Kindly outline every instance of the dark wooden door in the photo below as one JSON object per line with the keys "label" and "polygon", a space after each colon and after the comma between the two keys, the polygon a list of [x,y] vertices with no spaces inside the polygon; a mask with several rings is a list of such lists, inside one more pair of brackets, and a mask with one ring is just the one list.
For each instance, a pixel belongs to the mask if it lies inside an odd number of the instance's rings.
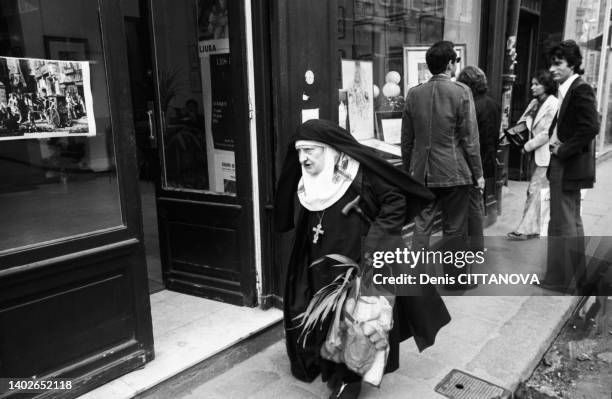
{"label": "dark wooden door", "polygon": [[[536,72],[535,67],[538,44],[537,40],[538,34],[539,16],[525,10],[521,10],[519,20],[516,49],[517,51],[517,63],[515,67],[516,80],[513,88],[511,117],[512,115],[512,125],[520,118],[532,98],[530,87],[531,87],[531,80]],[[530,165],[533,157],[533,153],[523,153],[511,145],[509,157],[509,178],[515,180],[529,180],[531,176],[532,172]]]}
{"label": "dark wooden door", "polygon": [[156,113],[155,126],[161,171],[156,188],[162,266],[165,285],[169,289],[246,306],[254,306],[256,301],[254,255],[254,244],[249,129],[249,109],[245,54],[244,4],[240,2],[198,0],[155,0],[150,3],[156,85]]}
{"label": "dark wooden door", "polygon": [[[271,41],[271,79],[275,97],[272,129],[265,132],[274,146],[268,154],[268,173],[274,177],[274,181],[268,185],[274,187],[281,172],[289,141],[302,119],[303,110],[317,109],[319,118],[337,121],[338,90],[335,90],[340,60],[336,38],[338,28],[337,15],[337,1],[322,2],[313,0],[303,1],[265,1],[260,3],[269,5]],[[279,234],[275,233],[269,239],[274,244],[271,250],[273,262],[264,265],[264,273],[267,268],[270,279],[270,294],[273,298],[272,303],[280,307],[285,284],[284,279],[293,240],[293,232]],[[315,76],[313,85],[308,85],[305,80],[306,71],[311,71]],[[271,220],[273,207],[271,199],[268,203],[268,213],[263,216],[262,220]]]}

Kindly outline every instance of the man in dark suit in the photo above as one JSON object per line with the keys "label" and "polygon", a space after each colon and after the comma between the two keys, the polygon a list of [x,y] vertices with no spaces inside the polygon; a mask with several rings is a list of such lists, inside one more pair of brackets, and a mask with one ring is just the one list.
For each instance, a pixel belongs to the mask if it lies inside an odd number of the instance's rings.
{"label": "man in dark suit", "polygon": [[559,84],[559,110],[549,129],[551,158],[547,173],[550,184],[550,220],[548,230],[549,237],[547,270],[543,285],[550,288],[569,288],[574,276],[576,288],[580,290],[584,272],[584,232],[581,216],[581,189],[592,188],[595,181],[595,138],[599,131],[599,122],[594,91],[580,76],[584,71],[581,67],[582,57],[578,46],[574,40],[565,40],[552,49],[550,71],[554,80]]}

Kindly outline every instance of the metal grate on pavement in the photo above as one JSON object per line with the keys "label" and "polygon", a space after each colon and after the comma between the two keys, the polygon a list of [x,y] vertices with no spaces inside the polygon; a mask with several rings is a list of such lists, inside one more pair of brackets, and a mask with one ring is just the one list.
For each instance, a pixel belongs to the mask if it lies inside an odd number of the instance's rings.
{"label": "metal grate on pavement", "polygon": [[477,377],[471,375],[456,369],[454,369],[440,381],[435,388],[435,391],[451,399],[508,399],[512,397],[512,393],[502,387],[496,385]]}

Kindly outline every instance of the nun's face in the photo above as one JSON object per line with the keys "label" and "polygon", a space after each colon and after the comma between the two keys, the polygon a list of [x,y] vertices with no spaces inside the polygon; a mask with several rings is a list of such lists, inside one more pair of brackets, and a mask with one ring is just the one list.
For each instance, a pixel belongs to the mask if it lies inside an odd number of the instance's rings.
{"label": "nun's face", "polygon": [[304,171],[313,176],[317,175],[324,169],[325,165],[324,147],[316,145],[300,145],[295,147],[298,152],[299,161],[302,166]]}

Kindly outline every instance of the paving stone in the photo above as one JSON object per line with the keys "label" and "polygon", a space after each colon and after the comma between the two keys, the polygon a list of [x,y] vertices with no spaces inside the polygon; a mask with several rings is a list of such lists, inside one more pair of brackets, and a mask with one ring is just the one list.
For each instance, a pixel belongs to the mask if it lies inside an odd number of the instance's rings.
{"label": "paving stone", "polygon": [[287,398],[296,399],[320,399],[324,397],[315,394],[299,386],[292,384],[286,384],[279,383],[264,392],[258,392],[242,398],[257,399]]}
{"label": "paving stone", "polygon": [[486,320],[486,315],[477,323],[473,322],[476,315],[472,312],[466,311],[467,312],[456,313],[452,315],[452,320],[445,328],[444,334],[446,333],[450,336],[463,340],[469,344],[476,345],[476,346],[482,344],[495,328],[499,328],[499,324],[488,320]]}
{"label": "paving stone", "polygon": [[612,363],[612,352],[605,352],[597,355],[597,358],[608,363]]}
{"label": "paving stone", "polygon": [[574,308],[578,298],[568,297],[530,297],[523,305],[518,313],[513,317],[499,330],[497,335],[493,335],[480,352],[466,365],[470,369],[479,369],[486,370],[499,381],[509,381],[503,387],[514,389],[520,380],[526,378],[538,362],[552,340],[562,325],[559,321],[566,319],[570,310]]}
{"label": "paving stone", "polygon": [[[280,376],[276,373],[268,371],[263,371],[255,369],[237,374],[230,375],[220,384],[214,386],[214,391],[228,399],[237,398],[246,398],[264,389],[267,391],[268,386],[271,385],[279,380]],[[193,394],[200,393],[206,393],[206,389],[202,392],[196,392],[194,389]],[[206,396],[199,396],[202,398]],[[195,398],[198,396],[192,396]]]}
{"label": "paving stone", "polygon": [[361,397],[365,399],[398,399],[400,398],[437,399],[445,398],[434,391],[435,384],[431,385],[427,385],[420,382],[396,373],[392,373],[384,378],[382,385],[378,388],[368,385],[363,385]]}
{"label": "paving stone", "polygon": [[445,297],[444,299],[452,318],[457,314],[464,314],[475,318],[475,320],[484,320],[492,322],[501,326],[507,320],[510,313],[514,314],[519,310],[521,305],[527,297],[505,296],[485,297],[487,298],[472,296],[466,296],[462,297]]}
{"label": "paving stone", "polygon": [[447,335],[441,332],[435,344],[421,353],[436,362],[442,363],[451,367],[459,367],[467,363],[479,352],[481,345],[474,345],[466,342],[449,334]]}
{"label": "paving stone", "polygon": [[395,373],[417,380],[432,380],[441,378],[445,365],[443,362],[437,361],[429,357],[419,353],[412,353],[408,354],[400,348],[400,368]]}

